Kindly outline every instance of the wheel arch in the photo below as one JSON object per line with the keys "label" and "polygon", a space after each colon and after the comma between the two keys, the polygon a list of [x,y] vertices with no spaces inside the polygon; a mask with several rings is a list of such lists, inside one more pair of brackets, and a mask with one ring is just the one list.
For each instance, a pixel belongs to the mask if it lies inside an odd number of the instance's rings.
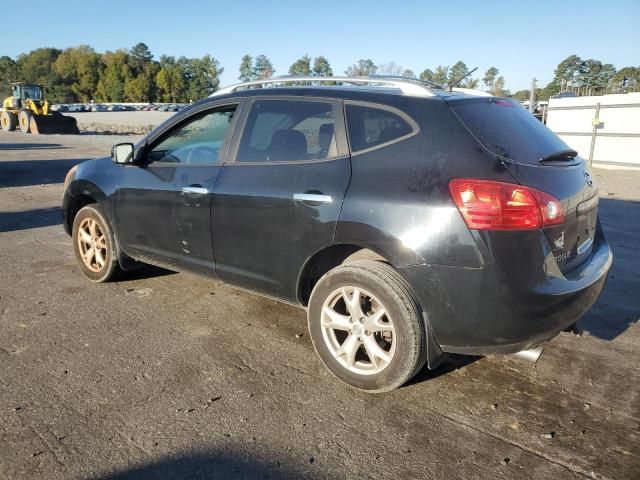
{"label": "wheel arch", "polygon": [[133,270],[141,265],[132,258],[125,254],[122,250],[117,230],[115,226],[115,218],[109,198],[98,186],[88,180],[80,179],[73,182],[64,194],[63,209],[63,214],[64,218],[63,225],[66,232],[71,236],[74,220],[78,212],[84,207],[91,204],[98,204],[103,208],[108,221],[112,230],[116,246],[116,250],[119,264],[123,270]]}
{"label": "wheel arch", "polygon": [[[394,265],[392,261],[383,254],[365,246],[353,244],[334,244],[319,251],[309,258],[303,267],[299,276],[297,286],[297,298],[300,304],[307,307],[310,296],[314,286],[322,276],[330,270],[340,265],[354,261],[367,260],[383,262],[388,264],[396,270],[399,276],[403,278],[408,283],[410,288],[413,288],[409,280],[403,272]],[[421,311],[422,319],[424,323],[426,338],[426,353],[427,365],[429,369],[435,369],[448,357],[442,350],[433,332],[428,313],[416,295],[415,300]]]}
{"label": "wheel arch", "polygon": [[340,265],[351,261],[362,260],[372,260],[390,263],[388,259],[380,253],[376,252],[368,247],[352,244],[335,244],[318,251],[307,260],[300,272],[297,283],[297,299],[303,306],[307,306],[313,288],[319,279],[328,271]]}
{"label": "wheel arch", "polygon": [[65,193],[63,209],[64,217],[64,228],[67,233],[71,234],[75,217],[80,209],[87,205],[94,203],[100,203],[105,209],[107,196],[93,183],[85,180],[75,180],[69,187]]}

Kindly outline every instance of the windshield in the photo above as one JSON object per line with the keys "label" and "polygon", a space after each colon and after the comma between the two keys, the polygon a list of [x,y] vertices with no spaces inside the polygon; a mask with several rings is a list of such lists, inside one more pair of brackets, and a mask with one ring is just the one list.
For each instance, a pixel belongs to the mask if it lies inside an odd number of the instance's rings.
{"label": "windshield", "polygon": [[[18,85],[14,87],[14,96],[18,96],[22,99],[42,100],[42,92],[41,88],[37,85]],[[21,94],[19,96],[18,94],[21,90]]]}
{"label": "windshield", "polygon": [[561,139],[515,101],[502,98],[481,98],[483,99],[463,100],[450,102],[452,109],[463,123],[487,150],[504,159],[526,163],[536,163],[559,152],[566,152],[571,150]]}

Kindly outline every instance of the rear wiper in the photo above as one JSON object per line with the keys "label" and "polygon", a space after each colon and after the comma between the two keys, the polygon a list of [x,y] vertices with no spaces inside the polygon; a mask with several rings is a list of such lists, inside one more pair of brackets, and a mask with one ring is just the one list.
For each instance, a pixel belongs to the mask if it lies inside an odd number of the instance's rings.
{"label": "rear wiper", "polygon": [[572,149],[567,149],[563,150],[557,151],[544,157],[541,157],[539,161],[542,162],[552,160],[571,159],[575,158],[578,154],[578,152]]}

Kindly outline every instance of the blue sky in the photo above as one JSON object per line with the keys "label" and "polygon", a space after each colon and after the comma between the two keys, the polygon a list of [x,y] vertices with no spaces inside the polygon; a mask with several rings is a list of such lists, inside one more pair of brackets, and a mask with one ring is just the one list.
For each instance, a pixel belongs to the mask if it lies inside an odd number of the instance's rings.
{"label": "blue sky", "polygon": [[348,0],[288,1],[214,1],[116,0],[100,1],[31,0],[8,15],[24,16],[25,21],[5,22],[0,32],[0,55],[16,55],[43,46],[64,48],[87,43],[99,51],[129,48],[140,40],[147,44],[156,58],[163,54],[192,57],[210,54],[217,58],[225,69],[222,85],[236,82],[240,60],[246,52],[254,56],[264,53],[272,60],[277,74],[286,74],[290,64],[303,54],[327,56],[336,75],[360,58],[370,58],[379,64],[393,61],[416,72],[462,60],[470,67],[479,67],[477,75],[493,65],[498,68],[512,91],[529,87],[531,78],[535,76],[544,84],[551,80],[555,66],[570,53],[611,63],[617,68],[640,65],[640,0],[578,1],[459,1],[455,2]]}

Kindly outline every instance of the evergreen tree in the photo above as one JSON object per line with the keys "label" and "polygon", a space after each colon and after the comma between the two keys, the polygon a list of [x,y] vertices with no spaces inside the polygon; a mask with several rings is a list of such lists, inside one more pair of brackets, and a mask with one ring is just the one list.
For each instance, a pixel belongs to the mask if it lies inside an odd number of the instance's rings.
{"label": "evergreen tree", "polygon": [[349,66],[345,72],[346,76],[364,76],[375,75],[378,69],[378,68],[371,59],[359,59],[358,62]]}
{"label": "evergreen tree", "polygon": [[251,56],[247,54],[243,56],[241,62],[239,70],[240,74],[238,80],[245,82],[251,81],[255,79],[255,71],[253,65],[253,60]]}
{"label": "evergreen tree", "polygon": [[271,62],[265,55],[258,55],[255,60],[254,75],[256,79],[266,79],[271,77],[275,72]]}
{"label": "evergreen tree", "polygon": [[494,83],[499,73],[498,69],[494,67],[490,67],[485,73],[484,77],[483,78],[483,82],[486,88],[491,92],[494,90]]}
{"label": "evergreen tree", "polygon": [[319,56],[314,59],[313,68],[311,73],[315,76],[333,76],[333,72],[329,62],[324,56]]}
{"label": "evergreen tree", "polygon": [[305,76],[309,76],[311,73],[311,59],[308,55],[304,55],[304,56],[295,61],[289,68],[289,75]]}

